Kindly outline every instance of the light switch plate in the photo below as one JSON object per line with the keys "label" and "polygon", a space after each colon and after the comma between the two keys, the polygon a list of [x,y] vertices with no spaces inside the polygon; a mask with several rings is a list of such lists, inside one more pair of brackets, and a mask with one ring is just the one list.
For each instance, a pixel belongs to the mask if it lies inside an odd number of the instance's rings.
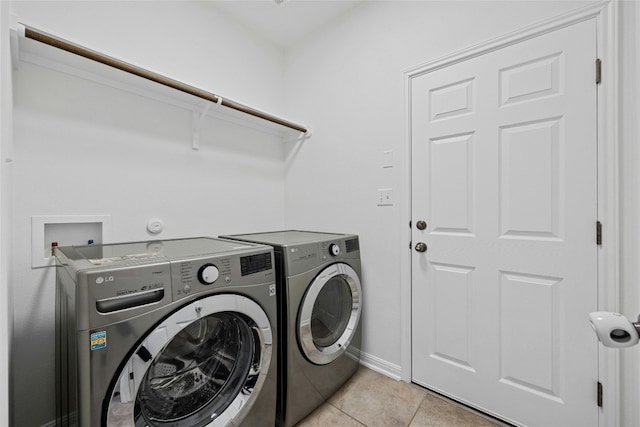
{"label": "light switch plate", "polygon": [[390,187],[385,189],[378,189],[377,192],[377,205],[380,206],[389,206],[393,205],[393,191]]}
{"label": "light switch plate", "polygon": [[393,166],[393,151],[391,150],[386,150],[388,151],[383,151],[382,156],[382,167],[385,168],[392,168]]}

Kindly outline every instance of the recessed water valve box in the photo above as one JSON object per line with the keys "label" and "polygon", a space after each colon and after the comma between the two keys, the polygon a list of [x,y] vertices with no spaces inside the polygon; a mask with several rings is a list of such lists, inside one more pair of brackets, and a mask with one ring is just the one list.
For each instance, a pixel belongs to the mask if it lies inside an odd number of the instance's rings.
{"label": "recessed water valve box", "polygon": [[32,216],[32,268],[38,268],[51,266],[55,265],[55,247],[60,246],[83,245],[108,242],[111,231],[111,215],[91,215],[81,216],[75,215],[59,216]]}

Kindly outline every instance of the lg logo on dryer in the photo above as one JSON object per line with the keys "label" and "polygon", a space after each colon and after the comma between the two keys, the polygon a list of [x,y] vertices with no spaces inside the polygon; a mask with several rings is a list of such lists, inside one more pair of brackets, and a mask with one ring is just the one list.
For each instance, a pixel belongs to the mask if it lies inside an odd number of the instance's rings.
{"label": "lg logo on dryer", "polygon": [[104,283],[113,282],[114,280],[114,276],[98,276],[95,281],[95,283],[99,285]]}

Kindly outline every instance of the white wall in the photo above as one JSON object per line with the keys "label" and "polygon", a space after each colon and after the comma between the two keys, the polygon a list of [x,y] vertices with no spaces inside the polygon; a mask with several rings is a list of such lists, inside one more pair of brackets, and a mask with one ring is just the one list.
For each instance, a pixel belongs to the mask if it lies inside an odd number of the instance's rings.
{"label": "white wall", "polygon": [[11,178],[10,174],[11,164],[7,159],[11,156],[12,138],[12,106],[11,67],[9,41],[10,12],[9,3],[0,2],[0,34],[5,35],[0,37],[0,314],[0,425],[12,425],[10,419],[10,391],[9,384],[11,368],[10,358],[11,350],[13,310],[12,306],[9,277],[11,254],[10,198]]}
{"label": "white wall", "polygon": [[[200,151],[191,150],[191,112],[23,62],[14,74],[14,105],[15,149],[13,167],[14,196],[12,229],[14,233],[12,286],[14,291],[13,394],[14,426],[40,426],[55,418],[54,370],[54,268],[31,269],[31,215],[111,215],[113,220],[112,241],[128,241],[154,238],[145,231],[148,218],[157,217],[165,221],[165,230],[158,238],[167,238],[280,229],[284,228],[284,147],[278,137],[218,120],[207,119],[201,132]],[[19,21],[188,83],[281,115],[283,84],[283,54],[280,49],[226,23],[207,2],[20,2],[12,4]]]}
{"label": "white wall", "polygon": [[[409,163],[403,156],[407,150],[404,70],[450,53],[562,13],[585,4],[580,2],[528,2],[444,1],[406,2],[384,1],[364,3],[304,43],[289,50],[286,57],[287,107],[313,125],[315,133],[311,141],[298,148],[287,166],[286,204],[287,226],[356,233],[361,236],[364,281],[363,350],[391,374],[400,375],[401,359],[401,278],[404,273],[400,253],[408,249],[409,218],[403,215],[403,206],[408,206],[406,184]],[[376,192],[377,188],[394,188],[394,206],[377,207]],[[382,168],[382,151],[394,150],[394,168]]]}

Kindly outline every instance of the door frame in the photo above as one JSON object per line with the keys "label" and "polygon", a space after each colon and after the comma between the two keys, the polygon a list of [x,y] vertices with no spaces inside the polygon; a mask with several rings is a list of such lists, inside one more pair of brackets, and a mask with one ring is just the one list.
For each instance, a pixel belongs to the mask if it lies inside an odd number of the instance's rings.
{"label": "door frame", "polygon": [[[591,19],[596,19],[597,34],[596,49],[598,58],[602,60],[602,82],[597,86],[598,170],[598,219],[603,224],[602,245],[598,246],[598,311],[619,311],[620,274],[619,245],[619,188],[618,165],[619,148],[618,127],[618,77],[617,73],[618,49],[618,7],[616,1],[604,0],[595,2],[566,13],[410,68],[404,71],[405,87],[405,136],[404,159],[407,164],[403,197],[406,202],[401,206],[403,222],[401,226],[401,287],[401,380],[411,383],[412,375],[411,340],[412,325],[411,300],[412,287],[411,276],[411,227],[407,227],[411,220],[412,171],[411,162],[411,101],[412,79],[422,75],[577,23]],[[620,425],[620,394],[619,390],[620,362],[619,351],[608,351],[599,345],[598,357],[599,380],[603,385],[603,405],[599,412],[599,425]],[[595,66],[594,62],[594,85],[595,81]]]}

